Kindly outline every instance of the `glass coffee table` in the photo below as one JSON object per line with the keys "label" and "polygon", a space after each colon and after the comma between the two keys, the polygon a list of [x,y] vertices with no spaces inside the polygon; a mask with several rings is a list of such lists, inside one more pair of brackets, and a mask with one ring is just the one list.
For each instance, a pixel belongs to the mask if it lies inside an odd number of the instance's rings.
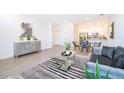
{"label": "glass coffee table", "polygon": [[74,57],[74,54],[71,52],[68,54],[67,55],[65,51],[61,53],[61,57],[57,58],[64,61],[63,62],[59,64],[58,69],[65,71],[68,71],[72,64],[73,65],[74,64],[74,60],[71,60],[72,57]]}

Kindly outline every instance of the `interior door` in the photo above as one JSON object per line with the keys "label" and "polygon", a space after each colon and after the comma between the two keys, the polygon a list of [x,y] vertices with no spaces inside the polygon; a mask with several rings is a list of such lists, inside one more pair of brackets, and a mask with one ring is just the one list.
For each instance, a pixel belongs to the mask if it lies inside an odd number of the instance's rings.
{"label": "interior door", "polygon": [[53,41],[53,45],[61,45],[61,32],[60,31],[56,31],[54,32]]}
{"label": "interior door", "polygon": [[61,45],[61,37],[62,33],[60,27],[61,26],[57,24],[53,24],[52,31],[53,29],[53,45]]}

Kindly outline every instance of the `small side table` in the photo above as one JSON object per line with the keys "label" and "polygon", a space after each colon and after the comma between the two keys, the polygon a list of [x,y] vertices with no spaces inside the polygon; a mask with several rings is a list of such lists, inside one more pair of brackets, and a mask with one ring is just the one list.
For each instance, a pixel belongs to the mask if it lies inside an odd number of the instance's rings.
{"label": "small side table", "polygon": [[65,58],[63,64],[62,62],[59,66],[59,70],[60,69],[64,71],[68,71],[68,70],[73,63],[74,65],[74,61],[70,60],[70,56],[72,55],[72,52],[71,52],[68,54],[67,55],[65,51],[61,53],[61,57],[62,56]]}

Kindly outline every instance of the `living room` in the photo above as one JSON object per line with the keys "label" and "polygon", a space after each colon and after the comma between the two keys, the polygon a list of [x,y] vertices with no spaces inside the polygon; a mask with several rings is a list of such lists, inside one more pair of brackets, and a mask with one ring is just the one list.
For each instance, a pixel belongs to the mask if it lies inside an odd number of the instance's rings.
{"label": "living room", "polygon": [[[65,43],[70,43],[71,47],[71,52],[72,52],[71,56],[75,56],[78,61],[83,63],[80,63],[80,67],[84,62],[85,64],[84,59],[86,62],[93,61],[92,63],[95,63],[97,58],[99,61],[99,66],[104,65],[110,67],[114,71],[120,68],[121,68],[120,73],[123,75],[122,73],[124,65],[123,62],[123,55],[120,56],[122,56],[121,61],[122,59],[121,66],[117,67],[111,67],[112,63],[102,62],[105,60],[105,61],[109,61],[108,59],[112,60],[113,54],[110,53],[114,51],[114,50],[110,50],[116,47],[120,45],[123,52],[124,43],[123,38],[123,28],[124,20],[123,22],[124,17],[123,14],[33,14],[26,14],[28,15],[20,14],[7,14],[5,15],[0,15],[1,32],[0,37],[1,42],[0,46],[0,67],[1,65],[0,72],[1,78],[28,78],[26,77],[18,76],[23,73],[27,72],[31,69],[42,63],[43,63],[53,57],[55,57],[60,56],[63,51],[65,51]],[[106,51],[105,49],[105,54],[102,55],[109,58],[106,60],[105,58],[98,57],[99,54],[100,56],[103,52],[103,46],[107,47],[109,53],[108,53],[106,56]],[[81,46],[81,42],[84,41],[84,37],[85,37],[85,41],[88,41],[89,46],[87,47]],[[45,77],[42,73],[40,77],[27,77],[30,78],[54,78],[52,77]],[[31,31],[31,38],[29,39],[25,36],[27,35],[26,31]],[[67,77],[62,76],[63,78],[76,78],[71,76],[70,75],[76,75],[69,72],[69,76],[70,77],[65,76]],[[60,72],[68,75],[68,73],[65,73],[67,72],[60,69],[56,69],[61,71]],[[78,47],[77,46],[74,50],[75,47],[72,42],[76,42],[75,43]],[[92,56],[94,52],[98,56]],[[70,66],[66,68],[69,69],[72,64],[70,62]],[[29,46],[28,43],[34,43]],[[24,43],[28,45],[26,45],[23,46],[22,43]],[[61,69],[65,70],[66,66],[65,67]],[[116,78],[123,78],[121,77],[113,77]],[[24,51],[24,46],[25,46],[26,50]],[[109,51],[108,47],[111,48]],[[59,78],[61,77],[57,77],[55,78]],[[33,48],[36,47],[36,49]],[[33,71],[32,74],[34,74]],[[20,49],[17,48],[19,47]]]}
{"label": "living room", "polygon": [[59,93],[57,92],[64,93],[64,92],[71,93],[78,93],[82,92],[91,93],[123,93],[124,66],[124,39],[123,41],[124,33],[124,1],[122,0],[59,0],[2,0],[0,4],[0,68],[0,84],[1,92],[6,93],[26,93],[24,92],[31,93]]}

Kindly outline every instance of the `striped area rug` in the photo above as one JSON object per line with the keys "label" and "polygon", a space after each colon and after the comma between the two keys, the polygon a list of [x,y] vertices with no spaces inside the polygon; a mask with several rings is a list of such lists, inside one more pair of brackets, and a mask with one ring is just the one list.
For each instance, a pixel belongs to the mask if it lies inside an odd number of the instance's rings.
{"label": "striped area rug", "polygon": [[61,60],[56,58],[52,58],[48,60],[49,61],[43,62],[44,63],[38,65],[38,66],[31,69],[25,72],[21,73],[21,74],[20,76],[25,79],[84,79],[85,77],[84,72],[81,67],[81,65],[79,68],[79,64],[77,65],[75,64],[70,67],[68,71],[66,71],[66,72],[59,69],[57,67],[59,63],[64,62]]}

